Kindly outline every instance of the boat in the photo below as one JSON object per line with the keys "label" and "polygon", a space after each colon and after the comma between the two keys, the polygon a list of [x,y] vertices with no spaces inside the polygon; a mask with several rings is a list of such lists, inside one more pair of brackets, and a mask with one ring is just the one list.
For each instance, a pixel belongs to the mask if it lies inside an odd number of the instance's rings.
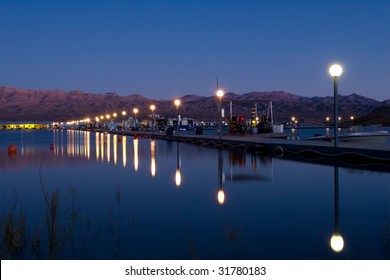
{"label": "boat", "polygon": [[[341,132],[338,136],[339,142],[350,142],[373,143],[386,143],[390,138],[390,133],[385,130],[377,130],[378,126],[372,126],[370,131],[365,130],[365,127],[358,126],[354,126],[346,130],[346,132]],[[317,134],[312,137],[307,138],[303,140],[314,141],[312,140],[319,141],[323,141],[334,142],[334,135],[330,134],[325,135],[321,135]]]}

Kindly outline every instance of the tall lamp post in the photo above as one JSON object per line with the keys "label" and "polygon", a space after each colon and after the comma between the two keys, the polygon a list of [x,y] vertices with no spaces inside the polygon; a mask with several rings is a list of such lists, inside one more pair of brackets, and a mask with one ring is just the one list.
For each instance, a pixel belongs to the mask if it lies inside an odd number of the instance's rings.
{"label": "tall lamp post", "polygon": [[125,117],[127,113],[127,112],[123,110],[122,112],[123,120],[122,128],[125,133],[125,125],[126,127]]}
{"label": "tall lamp post", "polygon": [[175,99],[174,102],[174,104],[177,108],[177,122],[176,135],[178,135],[179,131],[179,122],[180,118],[179,111],[179,107],[181,103],[182,102],[178,99]]}
{"label": "tall lamp post", "polygon": [[155,107],[156,109],[155,105],[151,105],[150,108],[152,112],[152,131],[154,131],[154,122],[155,120],[154,113]]}
{"label": "tall lamp post", "polygon": [[334,147],[338,147],[338,78],[342,73],[342,68],[339,64],[334,64],[329,68],[329,72],[332,77],[333,75],[334,81]]}
{"label": "tall lamp post", "polygon": [[134,108],[133,110],[134,116],[134,126],[135,130],[137,126],[137,121],[136,116],[138,112],[138,108]]}
{"label": "tall lamp post", "polygon": [[219,140],[221,140],[222,132],[222,97],[224,96],[224,92],[221,90],[217,90],[216,94],[219,100],[218,107],[219,123]]}
{"label": "tall lamp post", "polygon": [[111,118],[110,114],[106,114],[107,124],[106,130],[108,131],[109,129],[109,123]]}

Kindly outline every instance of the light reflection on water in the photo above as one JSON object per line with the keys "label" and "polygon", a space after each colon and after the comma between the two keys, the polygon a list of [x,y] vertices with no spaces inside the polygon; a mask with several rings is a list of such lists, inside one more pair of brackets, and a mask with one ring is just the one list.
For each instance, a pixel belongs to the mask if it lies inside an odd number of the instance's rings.
{"label": "light reflection on water", "polygon": [[[385,259],[390,257],[390,198],[389,173],[384,173],[286,160],[261,155],[216,149],[180,143],[146,139],[137,139],[127,136],[75,131],[38,131],[34,132],[1,132],[0,144],[1,208],[1,258],[120,259],[372,259]],[[58,208],[54,233],[45,221],[51,217],[44,200],[45,191],[51,199],[58,189]],[[18,146],[18,153],[9,157],[6,148],[11,142]],[[49,147],[52,143],[56,146],[52,151]],[[11,227],[10,216],[15,222]]]}

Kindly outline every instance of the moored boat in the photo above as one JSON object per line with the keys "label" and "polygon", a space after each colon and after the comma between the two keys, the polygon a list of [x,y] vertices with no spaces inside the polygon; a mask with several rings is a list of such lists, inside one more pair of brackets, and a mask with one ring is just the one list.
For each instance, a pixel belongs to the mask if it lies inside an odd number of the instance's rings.
{"label": "moored boat", "polygon": [[[383,130],[363,131],[363,127],[353,127],[347,130],[347,132],[343,132],[338,135],[339,142],[354,142],[375,143],[386,143],[390,138],[390,132]],[[304,139],[305,140],[314,141],[312,140],[321,141],[325,141],[334,142],[334,135],[329,134],[327,135],[317,135]]]}

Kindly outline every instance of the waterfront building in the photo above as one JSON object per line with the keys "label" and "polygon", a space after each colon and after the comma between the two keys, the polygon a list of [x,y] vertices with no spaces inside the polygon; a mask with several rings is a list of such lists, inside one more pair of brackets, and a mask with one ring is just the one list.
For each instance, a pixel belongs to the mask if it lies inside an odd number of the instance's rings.
{"label": "waterfront building", "polygon": [[52,122],[45,122],[29,121],[25,121],[23,122],[0,122],[0,129],[3,130],[27,130],[44,129],[48,129],[52,128]]}

